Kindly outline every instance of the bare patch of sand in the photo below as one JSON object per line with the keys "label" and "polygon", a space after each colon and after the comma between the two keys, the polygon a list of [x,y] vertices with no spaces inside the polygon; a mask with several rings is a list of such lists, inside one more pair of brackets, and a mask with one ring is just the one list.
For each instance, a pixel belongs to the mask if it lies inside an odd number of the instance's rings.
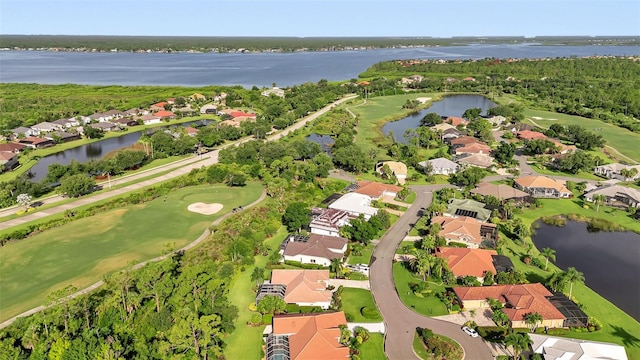
{"label": "bare patch of sand", "polygon": [[205,215],[211,215],[216,213],[220,211],[223,207],[223,205],[219,203],[207,204],[208,203],[197,202],[199,203],[194,203],[189,205],[188,208],[189,211]]}
{"label": "bare patch of sand", "polygon": [[536,116],[532,116],[533,119],[537,120],[541,120],[544,118]]}
{"label": "bare patch of sand", "polygon": [[423,104],[424,104],[428,101],[432,99],[433,98],[427,97],[418,97],[416,100]]}

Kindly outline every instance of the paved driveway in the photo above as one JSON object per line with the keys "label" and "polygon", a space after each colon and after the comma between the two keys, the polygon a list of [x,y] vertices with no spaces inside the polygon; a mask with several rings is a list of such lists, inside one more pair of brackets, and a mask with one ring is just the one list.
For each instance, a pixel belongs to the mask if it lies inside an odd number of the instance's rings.
{"label": "paved driveway", "polygon": [[413,339],[416,327],[431,328],[435,333],[444,335],[456,340],[464,348],[466,359],[493,359],[490,349],[481,338],[472,338],[462,332],[459,325],[427,317],[419,314],[406,307],[399,298],[392,278],[392,267],[395,250],[404,237],[407,230],[419,219],[418,212],[421,207],[428,207],[432,199],[431,192],[447,185],[437,185],[435,186],[411,186],[417,195],[417,199],[404,215],[392,226],[382,238],[374,250],[370,267],[370,280],[372,293],[385,322],[387,332],[385,338],[385,354],[392,360],[419,359],[413,351]]}

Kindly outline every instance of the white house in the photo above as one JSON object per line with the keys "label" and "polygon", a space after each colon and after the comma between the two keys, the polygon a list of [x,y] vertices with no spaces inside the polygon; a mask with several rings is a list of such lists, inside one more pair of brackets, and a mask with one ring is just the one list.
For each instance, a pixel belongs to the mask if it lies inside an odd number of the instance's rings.
{"label": "white house", "polygon": [[457,173],[461,167],[458,164],[448,159],[442,157],[434,159],[417,163],[424,168],[427,166],[427,163],[431,164],[432,170],[431,174],[438,175],[448,175]]}
{"label": "white house", "polygon": [[537,334],[528,334],[532,342],[531,346],[534,353],[542,354],[544,359],[575,360],[627,360],[628,358],[624,347],[616,344],[575,339],[565,338],[560,338]]}
{"label": "white house", "polygon": [[154,115],[148,114],[149,115],[144,115],[138,118],[141,120],[142,120],[143,124],[148,125],[153,124],[157,124],[162,122],[162,119],[159,117]]}
{"label": "white house", "polygon": [[35,131],[38,134],[42,133],[46,133],[55,131],[62,130],[62,126],[55,124],[47,122],[41,122],[41,123],[31,126],[31,129]]}
{"label": "white house", "polygon": [[200,109],[200,113],[203,114],[218,114],[217,105],[209,104],[205,104],[207,105],[203,105]]}
{"label": "white house", "polygon": [[362,214],[367,221],[372,216],[377,214],[378,209],[371,206],[372,198],[367,195],[356,193],[347,193],[329,205],[329,209],[335,209],[342,210],[356,217],[360,216]]}
{"label": "white house", "polygon": [[[640,165],[626,165],[618,163],[609,164],[598,166],[594,169],[595,174],[611,179],[617,179],[623,181],[633,181],[640,178]],[[637,169],[636,173],[633,177],[629,178],[625,178],[620,172],[626,169],[626,170]]]}
{"label": "white house", "polygon": [[312,234],[308,236],[298,235],[291,235],[282,242],[280,252],[285,261],[292,261],[299,262],[303,264],[317,264],[323,266],[328,267],[333,259],[338,259],[342,260],[347,249],[348,240],[344,238],[338,237]]}
{"label": "white house", "polygon": [[261,95],[264,96],[268,97],[272,95],[275,95],[279,97],[284,98],[285,96],[285,92],[284,90],[277,87],[273,87],[272,89],[268,89],[264,91],[262,91]]}
{"label": "white house", "polygon": [[319,213],[312,220],[309,225],[310,230],[312,234],[332,236],[340,236],[339,232],[341,227],[349,224],[349,221],[354,217],[345,211],[336,209],[317,209]]}

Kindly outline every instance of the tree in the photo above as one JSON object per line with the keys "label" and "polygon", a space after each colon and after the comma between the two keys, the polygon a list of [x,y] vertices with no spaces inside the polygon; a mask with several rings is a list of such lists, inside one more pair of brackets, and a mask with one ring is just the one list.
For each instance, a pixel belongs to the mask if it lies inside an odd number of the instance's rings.
{"label": "tree", "polygon": [[256,286],[258,286],[263,280],[264,282],[265,274],[265,269],[260,267],[255,267],[252,272],[250,280],[256,282]]}
{"label": "tree", "polygon": [[483,285],[486,286],[493,285],[494,283],[494,274],[490,271],[486,271],[486,272],[484,275],[483,281]]}
{"label": "tree", "polygon": [[227,175],[226,180],[226,184],[229,186],[236,186],[241,187],[246,185],[246,175],[240,172],[232,172]]}
{"label": "tree", "polygon": [[21,193],[23,194],[19,194],[16,199],[17,203],[25,207],[25,212],[28,211],[29,207],[30,206],[32,202],[32,198],[29,194],[25,193]]}
{"label": "tree", "polygon": [[257,309],[260,313],[265,314],[274,314],[272,313],[278,314],[284,311],[286,307],[286,303],[281,297],[270,295],[268,295],[260,299],[257,305]]}
{"label": "tree", "polygon": [[515,145],[512,143],[503,142],[493,152],[495,159],[501,164],[510,164],[513,160],[513,156],[515,155],[516,149]]}
{"label": "tree", "polygon": [[579,271],[574,267],[569,267],[564,274],[564,278],[565,276],[567,283],[568,281],[570,285],[569,298],[573,297],[572,296],[572,291],[574,282],[577,283],[583,283],[585,279],[583,273]]}
{"label": "tree", "polygon": [[471,167],[450,176],[451,182],[471,188],[477,185],[482,179],[486,175],[486,171],[480,168],[475,167]]}
{"label": "tree", "polygon": [[529,325],[531,332],[533,333],[537,327],[538,323],[543,321],[544,320],[542,316],[538,313],[536,312],[532,312],[534,313],[528,313],[523,316],[523,320],[524,319],[526,324]]}
{"label": "tree", "polygon": [[546,261],[545,266],[545,271],[546,271],[548,267],[548,263],[550,258],[554,260],[554,262],[556,258],[555,256],[556,252],[554,249],[547,247],[546,247],[542,249],[541,254],[545,257]]}
{"label": "tree", "polygon": [[[166,335],[168,343],[164,343],[160,348],[164,351],[178,355],[183,354],[187,351],[191,350],[200,358],[207,359],[209,355],[213,358],[223,355],[219,346],[222,342],[220,327],[220,316],[215,314],[211,315],[205,315],[200,317],[196,314],[190,312],[185,316],[179,316],[177,321]],[[188,312],[188,310],[183,310],[183,312]]]}
{"label": "tree", "polygon": [[370,161],[369,159],[360,147],[354,144],[352,144],[333,150],[334,162],[338,165],[349,171],[352,171],[358,173],[365,171],[369,167]]}
{"label": "tree", "polygon": [[88,125],[83,126],[83,133],[87,138],[92,139],[99,139],[103,137],[104,137],[104,132],[100,129],[98,129]]}
{"label": "tree", "polygon": [[482,114],[482,109],[480,108],[472,108],[465,110],[463,114],[462,115],[463,118],[470,120],[474,120],[480,117],[481,112]]}
{"label": "tree", "polygon": [[431,274],[431,270],[435,263],[435,257],[424,250],[416,249],[413,252],[414,257],[410,261],[410,265],[414,271],[420,275],[424,282]]}
{"label": "tree", "polygon": [[638,169],[636,168],[625,168],[620,171],[620,174],[624,177],[625,181],[628,181],[633,179],[638,173]]}
{"label": "tree", "polygon": [[309,208],[307,204],[302,202],[295,202],[288,205],[286,209],[282,219],[283,224],[287,227],[288,231],[293,232],[299,232],[301,228],[309,223],[311,219],[311,216]]}
{"label": "tree", "polygon": [[527,350],[532,342],[528,334],[524,333],[511,333],[505,337],[505,345],[513,347],[514,353],[514,359],[520,359],[520,355],[522,351]]}
{"label": "tree", "polygon": [[331,258],[330,270],[336,274],[336,278],[340,278],[342,277],[342,273],[343,267],[342,259],[338,258],[333,258],[332,260]]}
{"label": "tree", "polygon": [[432,112],[431,113],[427,113],[420,121],[420,125],[423,126],[431,126],[439,124],[443,122],[442,118],[439,114]]}
{"label": "tree", "polygon": [[497,310],[493,310],[492,319],[497,325],[501,327],[505,327],[509,323],[509,319],[502,309],[495,309]]}
{"label": "tree", "polygon": [[95,187],[95,180],[85,174],[77,174],[62,178],[60,182],[60,186],[58,190],[61,194],[67,197],[78,197],[86,194],[92,191]]}
{"label": "tree", "polygon": [[567,280],[565,276],[564,277],[564,272],[558,271],[559,272],[555,272],[547,278],[545,282],[548,287],[554,292],[563,292],[565,288],[566,290]]}
{"label": "tree", "polygon": [[602,194],[595,194],[592,196],[592,200],[596,205],[596,211],[599,212],[599,206],[605,203],[606,199],[606,196]]}

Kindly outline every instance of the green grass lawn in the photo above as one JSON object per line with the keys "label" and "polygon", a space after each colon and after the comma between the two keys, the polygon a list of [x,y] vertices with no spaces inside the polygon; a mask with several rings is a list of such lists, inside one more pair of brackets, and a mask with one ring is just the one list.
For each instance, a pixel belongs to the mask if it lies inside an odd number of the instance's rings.
{"label": "green grass lawn", "polygon": [[410,246],[415,249],[415,245],[419,242],[409,241],[402,241],[399,246],[396,250],[395,254],[405,254],[405,251],[404,253],[403,249],[405,246]]}
{"label": "green grass lawn", "polygon": [[[196,239],[213,221],[237,207],[251,203],[261,195],[262,187],[257,183],[250,183],[242,188],[221,188],[215,191],[209,186],[199,186],[183,188],[169,193],[166,203],[162,197],[146,203],[112,210],[72,222],[63,226],[43,232],[23,240],[11,242],[0,249],[2,260],[0,264],[0,301],[2,305],[0,320],[5,320],[26,310],[45,303],[47,295],[69,284],[81,289],[99,280],[106,274],[124,268],[132,262],[138,262],[161,255],[167,244],[176,249]],[[195,202],[222,203],[224,208],[215,215],[203,215],[187,211],[187,206]]]}
{"label": "green grass lawn", "polygon": [[362,344],[360,348],[360,358],[368,360],[386,360],[387,358],[384,352],[384,335],[379,333],[370,333],[370,337],[369,340]]}
{"label": "green grass lawn", "polygon": [[[439,299],[434,296],[424,297],[418,297],[412,292],[409,286],[410,283],[417,283],[421,281],[421,279],[415,276],[400,263],[393,263],[393,277],[398,294],[402,302],[408,307],[421,314],[428,316],[448,315],[448,312],[445,306]],[[429,283],[427,288],[433,291],[433,293],[444,291],[444,286],[431,283]]]}
{"label": "green grass lawn", "polygon": [[363,316],[361,310],[363,307],[367,307],[371,309],[377,309],[370,291],[365,289],[351,288],[344,287],[342,295],[342,309],[346,314],[350,314],[352,318],[351,322],[359,322],[363,323],[372,322],[381,322],[382,318],[378,311],[376,310],[377,316],[369,318]]}
{"label": "green grass lawn", "polygon": [[348,264],[353,264],[351,265],[360,264],[364,264],[368,265],[369,263],[374,249],[374,245],[370,243],[365,247],[364,247],[362,251],[362,255],[357,256],[353,255],[349,256]]}
{"label": "green grass lawn", "polygon": [[[529,123],[535,123],[543,127],[547,128],[555,123],[565,125],[579,125],[590,131],[594,131],[603,136],[609,146],[613,147],[626,156],[640,162],[640,153],[637,145],[640,141],[640,134],[635,133],[623,128],[598,120],[540,110],[532,110],[525,110],[526,121]],[[603,129],[597,131],[594,129]]]}
{"label": "green grass lawn", "polygon": [[431,359],[431,355],[426,349],[421,339],[418,335],[417,333],[414,334],[413,345],[413,349],[417,356],[422,359],[427,360]]}
{"label": "green grass lawn", "polygon": [[530,165],[534,171],[540,174],[558,176],[574,177],[578,178],[582,178],[586,180],[606,180],[600,177],[599,177],[592,173],[584,171],[580,171],[576,174],[568,173],[548,168],[543,168],[534,163]]}
{"label": "green grass lawn", "polygon": [[408,204],[413,204],[413,203],[416,199],[417,195],[416,194],[414,191],[409,191],[409,193],[404,200],[401,200],[404,202]]}
{"label": "green grass lawn", "polygon": [[[226,346],[224,352],[225,358],[231,360],[246,360],[244,359],[258,360],[263,357],[262,348],[262,333],[265,326],[248,326],[247,324],[251,319],[252,313],[248,308],[249,304],[255,301],[255,293],[251,290],[256,284],[250,280],[252,271],[256,267],[265,267],[268,258],[264,256],[255,256],[255,266],[246,267],[245,271],[236,276],[234,280],[230,291],[228,295],[230,302],[239,308],[239,315],[235,322],[235,330],[224,339]],[[265,245],[274,249],[281,243],[288,234],[285,227],[281,227],[275,235],[265,241]]]}

